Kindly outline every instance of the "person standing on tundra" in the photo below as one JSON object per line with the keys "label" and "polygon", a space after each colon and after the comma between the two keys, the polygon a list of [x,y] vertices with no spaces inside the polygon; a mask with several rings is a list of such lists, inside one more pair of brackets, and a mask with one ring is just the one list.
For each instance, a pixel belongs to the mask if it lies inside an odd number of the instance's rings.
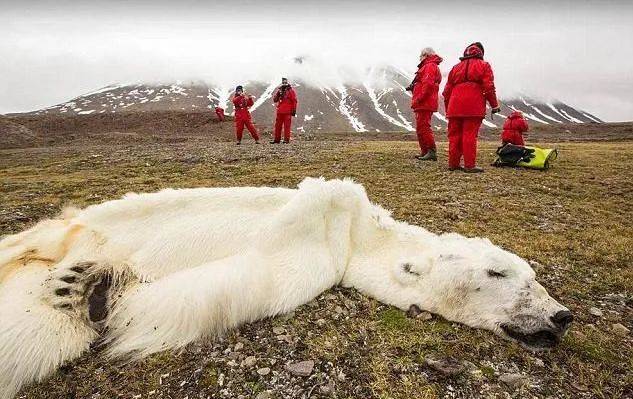
{"label": "person standing on tundra", "polygon": [[253,138],[256,144],[259,144],[259,135],[251,119],[251,115],[249,109],[254,103],[253,96],[244,93],[243,86],[237,86],[232,100],[235,110],[235,122],[237,145],[240,145],[242,139],[244,127],[246,127]]}
{"label": "person standing on tundra", "polygon": [[407,89],[412,91],[411,107],[415,113],[416,125],[416,131],[421,152],[416,158],[422,160],[437,161],[436,148],[433,132],[431,128],[431,120],[433,113],[438,110],[438,97],[439,85],[442,79],[441,73],[439,69],[439,64],[444,60],[438,56],[432,48],[428,47],[423,49],[420,55],[420,63],[415,77],[412,83]]}
{"label": "person standing on tundra", "polygon": [[222,107],[218,106],[215,107],[215,112],[219,121],[221,122],[224,121],[225,117],[224,109]]}
{"label": "person standing on tundra", "polygon": [[489,63],[484,60],[484,48],[481,43],[477,42],[468,46],[458,64],[454,66],[449,74],[445,88],[443,92],[448,123],[449,155],[449,170],[459,170],[462,156],[464,160],[464,171],[470,173],[484,172],[476,165],[477,137],[482,121],[486,114],[486,100],[492,109],[493,114],[500,111],[495,89],[493,72]]}
{"label": "person standing on tundra", "polygon": [[501,134],[502,145],[505,145],[509,143],[520,146],[524,146],[524,141],[523,134],[528,131],[529,127],[526,120],[524,119],[523,114],[519,111],[513,111],[508,117],[504,124],[503,129],[502,136]]}
{"label": "person standing on tundra", "polygon": [[290,142],[292,117],[296,115],[297,104],[298,104],[295,90],[291,86],[286,78],[282,78],[282,83],[276,90],[273,96],[273,101],[277,108],[274,132],[274,139],[270,144],[279,144],[281,140],[281,133],[283,127],[284,135],[284,143],[287,144]]}

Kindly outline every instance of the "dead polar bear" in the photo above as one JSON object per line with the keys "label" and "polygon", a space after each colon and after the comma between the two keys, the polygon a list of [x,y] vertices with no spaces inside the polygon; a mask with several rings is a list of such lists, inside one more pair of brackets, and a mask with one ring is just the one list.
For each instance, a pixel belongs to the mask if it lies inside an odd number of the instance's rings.
{"label": "dead polar bear", "polygon": [[393,220],[388,212],[370,202],[363,187],[348,180],[307,179],[296,189],[274,188],[205,188],[162,191],[150,194],[134,194],[40,223],[28,231],[4,238],[0,245],[0,398],[10,398],[26,383],[42,379],[64,363],[80,356],[104,329],[109,355],[138,358],[163,350],[182,347],[202,337],[211,336],[239,324],[290,311],[337,284],[355,288],[383,302],[407,310],[412,304],[456,322],[490,330],[535,349],[550,347],[560,341],[572,319],[571,313],[548,295],[524,260],[493,245],[489,240],[452,234],[436,235],[424,229]]}

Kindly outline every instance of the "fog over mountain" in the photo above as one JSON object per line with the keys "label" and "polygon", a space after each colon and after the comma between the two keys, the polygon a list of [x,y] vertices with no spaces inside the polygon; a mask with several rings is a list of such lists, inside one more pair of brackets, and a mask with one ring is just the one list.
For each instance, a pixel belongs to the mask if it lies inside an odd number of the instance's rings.
{"label": "fog over mountain", "polygon": [[227,88],[250,80],[268,82],[280,76],[296,74],[295,57],[306,56],[312,61],[302,69],[302,77],[318,86],[336,87],[342,82],[362,81],[368,68],[391,64],[409,74],[414,71],[420,48],[431,45],[446,59],[440,67],[445,74],[457,60],[466,44],[479,39],[486,47],[486,57],[494,67],[500,97],[513,98],[520,94],[546,103],[559,100],[608,121],[633,120],[633,105],[629,91],[633,86],[631,4],[623,1],[487,2],[476,6],[466,2],[453,2],[445,6],[436,2],[320,1],[297,2],[283,1],[193,1],[169,2],[115,1],[101,2],[4,0],[0,19],[0,113],[23,112],[44,108],[111,84],[150,83],[196,80]]}

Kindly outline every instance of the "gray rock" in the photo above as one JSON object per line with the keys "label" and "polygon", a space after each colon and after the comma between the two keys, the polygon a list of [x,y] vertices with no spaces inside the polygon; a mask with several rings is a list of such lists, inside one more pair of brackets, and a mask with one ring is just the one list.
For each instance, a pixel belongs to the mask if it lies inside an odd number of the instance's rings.
{"label": "gray rock", "polygon": [[464,366],[463,362],[453,358],[448,358],[436,360],[429,357],[425,357],[424,364],[440,374],[445,377],[453,377],[462,374],[465,370],[466,367]]}
{"label": "gray rock", "polygon": [[433,315],[431,313],[424,311],[417,316],[417,319],[420,319],[424,321],[428,321],[432,319],[433,317]]}
{"label": "gray rock", "polygon": [[409,308],[406,313],[407,317],[411,318],[415,318],[419,316],[422,312],[422,310],[416,305],[411,304]]}
{"label": "gray rock", "polygon": [[256,399],[271,399],[272,397],[272,396],[269,392],[265,391],[264,392],[260,392],[255,398]]}
{"label": "gray rock", "polygon": [[295,316],[295,312],[294,310],[279,316],[279,318],[283,321],[287,321],[291,319]]}
{"label": "gray rock", "polygon": [[589,313],[594,316],[597,317],[602,317],[603,315],[603,311],[596,307],[592,307],[589,309]]}
{"label": "gray rock", "polygon": [[278,326],[277,327],[273,327],[273,330],[272,330],[275,335],[281,335],[285,333],[286,331],[284,327]]}
{"label": "gray rock", "polygon": [[294,375],[307,377],[311,375],[314,367],[314,361],[310,360],[304,361],[294,363],[290,363],[285,366],[285,369],[290,373]]}
{"label": "gray rock", "polygon": [[518,389],[527,384],[529,380],[528,381],[528,377],[521,374],[515,373],[506,373],[508,374],[503,374],[499,376],[499,380],[507,386],[512,389]]}
{"label": "gray rock", "polygon": [[316,322],[317,325],[321,327],[325,325],[327,323],[325,319],[318,319]]}
{"label": "gray rock", "polygon": [[257,358],[254,356],[248,356],[241,364],[242,367],[250,368],[254,366],[257,362]]}
{"label": "gray rock", "polygon": [[627,327],[620,323],[614,323],[612,326],[612,331],[617,334],[620,335],[624,336],[629,334],[630,331]]}
{"label": "gray rock", "polygon": [[235,344],[234,351],[239,351],[244,348],[244,344],[240,342],[239,342]]}
{"label": "gray rock", "polygon": [[270,374],[271,370],[270,368],[266,367],[265,367],[257,370],[257,373],[262,376],[266,376],[266,375]]}
{"label": "gray rock", "polygon": [[319,388],[320,393],[324,395],[331,395],[334,393],[335,389],[335,385],[333,380],[329,380],[327,384],[323,385],[322,384]]}

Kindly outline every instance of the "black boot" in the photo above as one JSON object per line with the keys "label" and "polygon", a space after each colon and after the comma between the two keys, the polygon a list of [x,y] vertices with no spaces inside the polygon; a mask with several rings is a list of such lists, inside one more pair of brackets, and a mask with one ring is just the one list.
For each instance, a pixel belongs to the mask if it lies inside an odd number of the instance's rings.
{"label": "black boot", "polygon": [[417,157],[416,158],[423,161],[437,161],[437,159],[436,150],[432,149],[434,150],[429,150],[425,155]]}
{"label": "black boot", "polygon": [[466,173],[481,173],[485,170],[479,167],[475,166],[476,167],[468,168],[463,168],[463,171]]}

